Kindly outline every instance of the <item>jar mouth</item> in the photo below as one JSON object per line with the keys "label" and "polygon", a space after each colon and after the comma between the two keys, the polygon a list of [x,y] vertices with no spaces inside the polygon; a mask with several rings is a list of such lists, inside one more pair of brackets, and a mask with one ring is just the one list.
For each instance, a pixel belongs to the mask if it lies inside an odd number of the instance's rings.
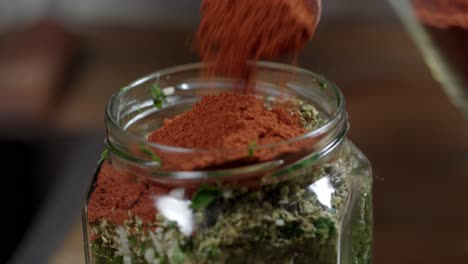
{"label": "jar mouth", "polygon": [[[262,61],[258,62],[249,62],[250,65],[254,65],[258,68],[262,68],[291,73],[295,76],[302,75],[306,75],[310,77],[323,89],[329,89],[335,99],[335,111],[318,127],[296,137],[286,140],[268,144],[259,144],[253,147],[252,150],[268,150],[314,138],[318,138],[343,122],[347,117],[344,110],[345,106],[345,101],[341,92],[337,86],[322,76],[298,67],[286,64]],[[188,148],[161,144],[149,141],[145,138],[127,132],[124,126],[119,124],[118,117],[114,112],[115,106],[120,102],[123,95],[145,83],[160,79],[164,76],[168,76],[181,72],[195,70],[200,70],[206,67],[206,63],[192,63],[168,68],[152,73],[133,82],[123,88],[112,96],[106,108],[106,119],[113,127],[118,129],[122,133],[124,133],[134,141],[152,148],[174,153],[207,154],[207,153],[231,151],[242,149],[238,147],[228,148]]]}

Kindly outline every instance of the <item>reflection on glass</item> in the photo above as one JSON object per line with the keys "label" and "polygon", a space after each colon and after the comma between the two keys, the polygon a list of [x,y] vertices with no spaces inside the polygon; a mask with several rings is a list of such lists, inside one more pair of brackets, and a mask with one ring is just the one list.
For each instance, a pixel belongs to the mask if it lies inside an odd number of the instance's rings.
{"label": "reflection on glass", "polygon": [[320,203],[328,208],[332,207],[331,201],[332,203],[332,195],[335,191],[333,187],[330,183],[330,180],[328,176],[317,181],[309,187],[316,195]]}
{"label": "reflection on glass", "polygon": [[468,0],[389,0],[409,32],[417,44],[433,74],[435,79],[439,81],[455,106],[460,109],[467,120],[468,118]]}
{"label": "reflection on glass", "polygon": [[175,189],[168,195],[161,196],[155,197],[155,204],[156,208],[167,220],[176,222],[180,230],[184,235],[188,236],[193,233],[194,229],[193,217],[193,213],[190,207],[191,201],[183,199],[184,193],[184,189]]}

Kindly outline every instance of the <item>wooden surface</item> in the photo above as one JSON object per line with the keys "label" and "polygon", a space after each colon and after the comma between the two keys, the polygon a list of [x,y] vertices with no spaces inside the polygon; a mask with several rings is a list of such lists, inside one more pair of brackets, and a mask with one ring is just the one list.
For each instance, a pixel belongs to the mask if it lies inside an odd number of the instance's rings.
{"label": "wooden surface", "polygon": [[[321,73],[338,84],[345,94],[352,127],[349,136],[366,154],[372,163],[375,175],[374,186],[375,236],[374,249],[375,263],[381,264],[408,263],[468,263],[468,125],[450,103],[438,84],[433,80],[417,50],[398,23],[380,24],[368,24],[352,22],[322,26],[316,38],[299,58],[299,64],[310,70]],[[56,113],[55,127],[64,132],[80,130],[100,130],[104,129],[103,116],[105,104],[110,95],[120,87],[138,77],[163,67],[196,60],[189,52],[190,33],[172,33],[109,29],[83,34],[82,39],[87,52],[81,69]],[[84,263],[81,227],[78,218],[61,246],[51,258],[51,263]]]}

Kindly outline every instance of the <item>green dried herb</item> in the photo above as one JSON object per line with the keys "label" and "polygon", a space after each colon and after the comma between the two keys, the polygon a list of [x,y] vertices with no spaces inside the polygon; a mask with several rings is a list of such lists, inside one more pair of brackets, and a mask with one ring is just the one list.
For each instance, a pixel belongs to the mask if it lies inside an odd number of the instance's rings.
{"label": "green dried herb", "polygon": [[326,83],[325,83],[321,81],[318,82],[320,83],[318,83],[321,90],[324,90],[326,87],[327,89],[327,87]]}
{"label": "green dried herb", "polygon": [[283,226],[278,227],[278,231],[279,230],[281,235],[284,239],[291,240],[298,237],[302,236],[304,233],[304,232],[300,227],[300,225],[296,222],[290,222],[292,223],[287,223]]}
{"label": "green dried herb", "polygon": [[167,227],[170,228],[177,229],[178,227],[178,223],[174,221],[167,221],[168,223],[167,222]]}
{"label": "green dried herb", "polygon": [[122,258],[113,257],[114,255],[114,250],[111,248],[105,245],[102,240],[96,240],[92,245],[91,250],[94,257],[94,263],[99,264],[104,264],[108,263],[113,264],[120,263],[122,262]]}
{"label": "green dried herb", "polygon": [[185,255],[178,244],[176,242],[176,244],[173,248],[173,250],[171,258],[171,263],[176,264],[183,264],[185,260]]}
{"label": "green dried herb", "polygon": [[109,157],[109,151],[106,147],[101,154],[100,157],[100,158],[98,162],[98,164],[100,164]]}
{"label": "green dried herb", "polygon": [[140,145],[139,147],[140,151],[141,151],[146,155],[152,159],[150,160],[152,160],[159,163],[160,164],[162,164],[162,161],[160,157],[158,156],[151,150],[144,145]]}
{"label": "green dried herb", "polygon": [[166,100],[166,96],[162,90],[157,83],[154,83],[150,88],[151,95],[153,100],[154,106],[158,108],[161,108],[163,104]]}
{"label": "green dried herb", "polygon": [[257,143],[255,140],[251,142],[248,146],[248,156],[249,158],[253,158],[254,156],[254,150],[257,145]]}
{"label": "green dried herb", "polygon": [[306,129],[311,130],[315,129],[321,126],[324,122],[324,120],[320,117],[319,112],[313,105],[307,104],[303,104],[301,105],[300,106],[300,111],[301,121],[303,125]]}
{"label": "green dried herb", "polygon": [[314,223],[314,224],[316,231],[315,231],[318,238],[319,238],[323,241],[328,240],[335,232],[335,224],[329,219],[328,218],[320,217]]}
{"label": "green dried herb", "polygon": [[194,210],[198,210],[202,209],[206,207],[222,196],[222,192],[219,188],[207,185],[202,185],[193,196],[192,198],[192,202],[190,207]]}
{"label": "green dried herb", "polygon": [[167,257],[163,256],[160,256],[158,259],[160,264],[167,264],[168,262],[168,261]]}

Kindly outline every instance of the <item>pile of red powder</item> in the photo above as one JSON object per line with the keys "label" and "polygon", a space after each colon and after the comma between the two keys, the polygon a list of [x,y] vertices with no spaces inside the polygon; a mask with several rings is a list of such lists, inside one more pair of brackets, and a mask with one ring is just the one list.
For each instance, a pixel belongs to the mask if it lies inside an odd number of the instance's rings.
{"label": "pile of red powder", "polygon": [[117,169],[110,162],[104,162],[100,168],[99,175],[92,194],[88,203],[88,221],[92,223],[100,219],[106,219],[115,224],[121,224],[128,219],[128,214],[136,215],[145,222],[150,222],[154,221],[156,211],[154,207],[154,203],[152,197],[154,195],[166,193],[166,191],[156,185],[137,180],[134,175],[128,173]]}
{"label": "pile of red powder", "polygon": [[162,160],[163,170],[179,171],[208,170],[215,168],[225,168],[264,161],[271,160],[282,154],[298,151],[298,146],[293,146],[289,144],[282,144],[273,148],[256,149],[256,146],[281,142],[291,139],[303,134],[307,131],[300,122],[300,117],[291,113],[284,107],[278,107],[271,109],[267,109],[262,101],[250,94],[232,93],[224,92],[219,95],[203,97],[191,110],[164,122],[164,126],[150,134],[148,140],[159,144],[187,148],[203,149],[208,151],[185,154],[162,152],[156,151]]}
{"label": "pile of red powder", "polygon": [[190,148],[205,148],[203,149],[246,147],[253,142],[259,145],[273,143],[293,138],[305,133],[305,129],[300,123],[298,117],[292,115],[282,108],[276,108],[269,110],[265,107],[263,102],[252,95],[225,92],[215,96],[205,96],[189,111],[170,120],[166,121],[164,126],[151,134],[148,139],[153,142],[166,145]]}

